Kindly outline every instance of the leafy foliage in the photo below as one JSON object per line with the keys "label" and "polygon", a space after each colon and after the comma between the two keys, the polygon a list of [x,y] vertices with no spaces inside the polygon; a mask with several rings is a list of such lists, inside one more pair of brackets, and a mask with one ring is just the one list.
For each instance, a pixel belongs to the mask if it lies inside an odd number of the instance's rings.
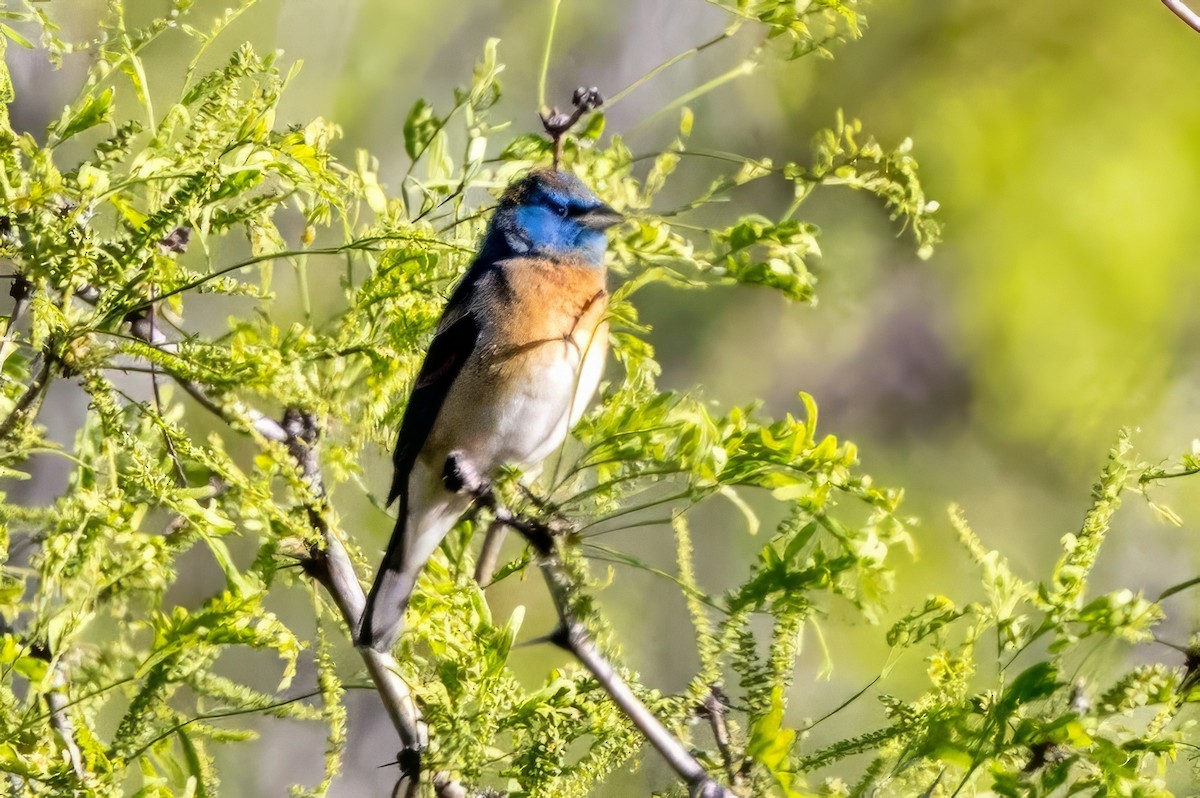
{"label": "leafy foliage", "polygon": [[[951,518],[961,540],[981,571],[985,600],[960,605],[943,596],[932,597],[923,608],[908,615],[889,631],[889,642],[899,649],[926,645],[930,690],[914,700],[883,698],[893,725],[853,751],[877,751],[867,779],[852,790],[830,787],[829,794],[867,794],[873,788],[903,793],[933,791],[939,783],[956,792],[970,785],[986,785],[997,794],[1009,796],[1071,795],[1169,795],[1160,769],[1174,760],[1179,746],[1187,741],[1190,723],[1177,723],[1180,711],[1195,694],[1187,676],[1161,666],[1140,666],[1117,676],[1087,665],[1078,645],[1086,640],[1119,641],[1125,645],[1152,640],[1152,628],[1163,618],[1160,606],[1125,589],[1087,599],[1087,581],[1122,496],[1164,470],[1133,460],[1128,436],[1122,433],[1093,492],[1093,503],[1079,533],[1062,537],[1063,554],[1048,578],[1038,583],[1019,579],[999,552],[985,548],[956,507]],[[838,749],[818,752],[802,760],[804,767],[822,766],[849,751]],[[1049,640],[1042,658],[1032,660],[1035,642]],[[1153,714],[1135,718],[1133,710],[1154,707]]]}
{"label": "leafy foliage", "polygon": [[[387,192],[369,153],[343,163],[330,152],[341,131],[324,118],[280,129],[274,118],[290,75],[244,44],[218,70],[197,75],[199,58],[247,2],[202,31],[184,21],[191,4],[179,0],[169,15],[130,29],[120,3],[112,3],[95,42],[65,43],[41,4],[3,17],[38,32],[51,57],[89,49],[96,59],[79,95],[43,139],[14,131],[0,110],[0,253],[30,297],[24,319],[11,319],[0,358],[0,468],[18,479],[33,453],[52,452],[74,463],[69,489],[46,506],[1,505],[0,766],[15,794],[119,793],[133,784],[139,795],[215,794],[221,785],[211,747],[254,737],[227,719],[257,713],[327,724],[325,778],[296,793],[323,795],[340,770],[346,734],[345,690],[359,678],[336,657],[348,634],[297,562],[321,542],[308,509],[310,492],[285,447],[262,432],[255,419],[297,407],[320,418],[330,505],[365,491],[360,452],[387,446],[447,291],[469,263],[486,214],[467,200],[550,158],[550,143],[533,135],[498,138],[499,43],[489,40],[472,78],[449,103],[416,101],[402,132],[411,165],[395,195]],[[963,604],[937,595],[887,633],[896,649],[929,646],[930,691],[913,699],[885,698],[891,724],[812,752],[787,717],[800,635],[839,602],[877,623],[893,588],[892,558],[912,544],[899,490],[878,487],[859,468],[855,445],[818,432],[816,403],[802,394],[803,418],[766,419],[755,405],[718,410],[695,395],[659,391],[654,353],[637,313],[637,291],[654,283],[685,292],[758,285],[803,302],[814,298],[819,229],[795,217],[813,191],[840,184],[875,195],[910,229],[923,256],[937,240],[936,203],[925,200],[908,141],[889,151],[842,117],[819,136],[809,164],[690,150],[691,111],[683,108],[676,136],[639,180],[636,159],[598,112],[566,145],[566,162],[630,219],[613,243],[612,341],[620,368],[535,490],[536,500],[513,479],[501,487],[514,509],[554,516],[572,531],[568,566],[584,586],[575,608],[614,658],[620,637],[592,603],[591,559],[640,564],[599,537],[624,525],[670,524],[677,546],[677,574],[696,632],[700,667],[684,695],[661,696],[624,671],[638,694],[743,795],[807,795],[811,773],[867,751],[876,757],[854,789],[827,780],[825,794],[916,793],[955,781],[1009,795],[1046,795],[1070,781],[1072,791],[1154,794],[1150,765],[1173,757],[1183,732],[1174,722],[1195,681],[1158,665],[1134,669],[1097,691],[1067,678],[1073,643],[1088,638],[1144,641],[1162,610],[1128,590],[1089,599],[1087,578],[1123,492],[1197,470],[1193,457],[1176,472],[1132,462],[1123,438],[1096,489],[1096,505],[1044,584],[1022,580],[955,515],[956,528],[980,568],[986,601]],[[496,619],[470,578],[472,521],[464,522],[429,566],[413,602],[399,660],[431,729],[426,768],[523,796],[579,796],[639,753],[642,739],[586,672],[568,667],[530,689],[506,665],[523,618]],[[753,532],[763,524],[747,499],[769,501],[782,518],[737,587],[710,595],[695,578],[689,513],[732,500]],[[754,24],[765,42],[752,57],[802,58],[862,31],[856,2],[762,2],[729,4],[731,29]],[[781,213],[747,212],[697,231],[687,215],[756,180],[787,180],[795,200]],[[177,101],[155,110],[139,52],[163,36],[197,49]],[[52,445],[36,414],[50,381],[70,382],[87,394],[91,410],[69,453]],[[723,161],[730,169],[682,207],[655,209],[657,195],[689,157]],[[217,336],[189,331],[208,293],[246,306]],[[268,608],[274,596],[308,590],[314,610],[310,629],[288,626]],[[209,596],[188,595],[181,574],[203,560],[216,576]],[[988,632],[995,633],[999,668],[983,685],[976,653]],[[691,725],[705,705],[728,739],[718,744]],[[1016,671],[1012,662],[1040,640],[1050,641],[1044,658]],[[301,659],[315,663],[316,683],[293,688]],[[304,306],[298,317],[276,298],[295,285]],[[327,522],[348,542],[365,538],[330,513]],[[528,554],[503,567],[498,578],[519,576],[531,561]],[[1129,713],[1152,705],[1158,714],[1136,729]],[[113,372],[149,370],[141,390]],[[219,423],[186,412],[190,393]],[[316,290],[338,297],[335,311],[311,302]],[[13,99],[7,70],[0,67],[0,102]],[[82,753],[82,773],[72,768],[67,735]],[[251,659],[265,682],[228,663]],[[451,129],[461,132],[462,154],[451,153]]]}

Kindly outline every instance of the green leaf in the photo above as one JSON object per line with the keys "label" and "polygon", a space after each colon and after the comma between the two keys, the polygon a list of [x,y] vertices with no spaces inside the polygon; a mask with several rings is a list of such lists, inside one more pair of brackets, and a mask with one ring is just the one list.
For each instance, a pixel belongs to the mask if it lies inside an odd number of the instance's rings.
{"label": "green leaf", "polygon": [[21,46],[30,50],[34,49],[34,44],[7,24],[0,23],[0,32],[6,37],[12,40]]}
{"label": "green leaf", "polygon": [[179,729],[176,733],[183,750],[188,773],[190,777],[189,782],[195,785],[194,795],[198,798],[207,798],[208,794],[206,783],[206,766],[203,760],[204,755],[198,751],[196,746],[185,729]]}
{"label": "green leaf", "polygon": [[800,793],[794,793],[790,788],[795,778],[795,773],[790,767],[791,751],[796,739],[796,731],[783,726],[783,707],[782,688],[777,686],[772,689],[770,697],[770,710],[755,721],[750,730],[746,753],[764,767],[778,786],[790,797]]}
{"label": "green leaf", "polygon": [[444,124],[445,120],[435,115],[432,106],[423,99],[418,99],[407,116],[403,127],[404,145],[409,158],[415,161],[422,155],[429,146],[434,137]]}
{"label": "green leaf", "polygon": [[1052,663],[1043,661],[1035,664],[1018,675],[1004,692],[996,710],[1000,718],[1007,718],[1019,707],[1050,696],[1063,686],[1058,679],[1058,671]]}
{"label": "green leaf", "polygon": [[551,143],[542,136],[530,133],[516,136],[501,152],[499,158],[506,161],[536,161],[551,151],[552,147]]}
{"label": "green leaf", "polygon": [[114,93],[111,86],[97,95],[87,97],[83,103],[73,111],[65,111],[63,117],[52,126],[52,131],[57,141],[61,142],[97,125],[110,121]]}
{"label": "green leaf", "polygon": [[598,111],[591,114],[583,128],[579,132],[579,138],[583,140],[594,142],[598,141],[602,135],[605,128],[606,120],[605,115]]}

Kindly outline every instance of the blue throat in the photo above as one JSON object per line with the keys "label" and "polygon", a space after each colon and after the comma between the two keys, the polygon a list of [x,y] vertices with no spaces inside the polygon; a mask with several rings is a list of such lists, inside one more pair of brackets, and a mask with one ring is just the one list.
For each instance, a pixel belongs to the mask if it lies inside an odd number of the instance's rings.
{"label": "blue throat", "polygon": [[524,205],[502,209],[496,212],[479,252],[479,262],[493,262],[514,257],[565,257],[576,258],[596,267],[603,266],[607,240],[603,231],[589,229],[570,220],[558,217],[540,207]]}

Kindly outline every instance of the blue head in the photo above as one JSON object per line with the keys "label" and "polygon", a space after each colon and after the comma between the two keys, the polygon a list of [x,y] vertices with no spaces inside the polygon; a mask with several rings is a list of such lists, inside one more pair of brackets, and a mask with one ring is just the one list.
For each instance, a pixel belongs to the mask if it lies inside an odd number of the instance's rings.
{"label": "blue head", "polygon": [[590,188],[572,174],[539,168],[516,181],[506,190],[494,215],[480,254],[481,259],[498,259],[514,256],[555,257],[575,257],[598,266],[602,265],[607,242],[604,231],[621,220],[621,215],[599,199]]}

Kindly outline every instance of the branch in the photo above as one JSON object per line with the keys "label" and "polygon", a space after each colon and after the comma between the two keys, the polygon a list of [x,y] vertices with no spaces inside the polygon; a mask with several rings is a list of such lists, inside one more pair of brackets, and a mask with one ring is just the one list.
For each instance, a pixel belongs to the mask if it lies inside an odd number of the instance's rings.
{"label": "branch", "polygon": [[502,545],[505,539],[508,526],[496,519],[488,526],[476,565],[475,579],[481,588],[486,588],[491,582],[494,576]]}
{"label": "branch", "polygon": [[[326,494],[319,462],[319,430],[313,415],[290,407],[281,423],[235,399],[235,413],[250,419],[254,429],[267,439],[285,443],[312,497],[306,507],[312,527],[321,534],[324,547],[311,549],[304,567],[329,593],[349,629],[353,631],[357,627],[365,605],[365,596],[345,547],[325,520]],[[427,745],[427,731],[408,687],[399,676],[397,663],[391,655],[364,648],[359,651],[403,746],[397,758],[401,775],[396,794],[408,798],[416,795],[421,769],[421,752]],[[153,308],[147,307],[135,311],[127,316],[134,337],[162,349],[173,346],[152,321]],[[202,386],[171,374],[176,383],[206,408],[228,422],[234,414],[213,399]],[[94,290],[83,297],[93,304],[99,297]]]}
{"label": "branch", "polygon": [[1185,23],[1195,31],[1200,32],[1200,16],[1181,0],[1162,0],[1163,4]]}
{"label": "branch", "polygon": [[700,708],[699,716],[709,720],[715,741],[723,761],[731,783],[735,787],[741,786],[742,778],[741,774],[734,766],[726,715],[728,707],[727,698],[720,686],[712,683],[709,687],[709,692]]}
{"label": "branch", "polygon": [[[239,417],[248,420],[252,428],[265,438],[278,442],[286,442],[287,436],[281,425],[275,420],[235,398],[231,399],[225,407],[201,385],[166,371],[176,384],[208,411],[235,426]],[[133,336],[164,352],[175,352],[177,347],[156,325],[154,305],[146,305],[129,312],[124,319],[130,324],[130,331]],[[87,286],[75,295],[93,306],[99,301],[100,293],[95,287]]]}
{"label": "branch", "polygon": [[[311,493],[312,499],[306,506],[311,524],[321,535],[324,548],[310,548],[309,558],[304,564],[305,571],[325,587],[339,610],[348,628],[352,631],[358,626],[366,601],[365,595],[344,545],[325,520],[326,494],[319,462],[319,429],[313,414],[292,407],[286,411],[281,427],[285,434],[286,445]],[[401,775],[394,794],[406,798],[416,795],[421,771],[421,753],[427,745],[427,730],[408,687],[398,674],[398,666],[392,654],[382,654],[368,647],[360,647],[359,651],[402,743],[402,748],[397,759]]]}
{"label": "branch", "polygon": [[[191,381],[169,374],[176,383],[206,409],[229,422],[239,417],[247,419],[255,430],[265,438],[278,442],[286,442],[287,436],[278,422],[235,398],[230,401],[228,409],[210,395],[204,387]],[[150,306],[132,312],[127,317],[132,335],[163,351],[174,351],[176,347],[156,325],[154,308]]]}
{"label": "branch", "polygon": [[555,530],[542,521],[516,516],[500,504],[489,483],[457,452],[452,452],[446,462],[444,476],[446,487],[452,491],[463,491],[474,496],[479,505],[490,508],[498,522],[508,525],[520,532],[539,554],[539,563],[559,616],[559,627],[550,639],[557,645],[572,653],[591,674],[688,787],[692,798],[735,798],[734,794],[714,780],[684,746],[635,695],[630,687],[592,641],[584,624],[573,616],[570,598],[575,587],[572,575],[559,555]]}
{"label": "branch", "polygon": [[5,438],[22,422],[31,417],[30,409],[41,397],[48,386],[51,370],[51,358],[44,352],[39,355],[41,359],[40,366],[25,391],[17,400],[11,412],[0,423],[0,440]]}

